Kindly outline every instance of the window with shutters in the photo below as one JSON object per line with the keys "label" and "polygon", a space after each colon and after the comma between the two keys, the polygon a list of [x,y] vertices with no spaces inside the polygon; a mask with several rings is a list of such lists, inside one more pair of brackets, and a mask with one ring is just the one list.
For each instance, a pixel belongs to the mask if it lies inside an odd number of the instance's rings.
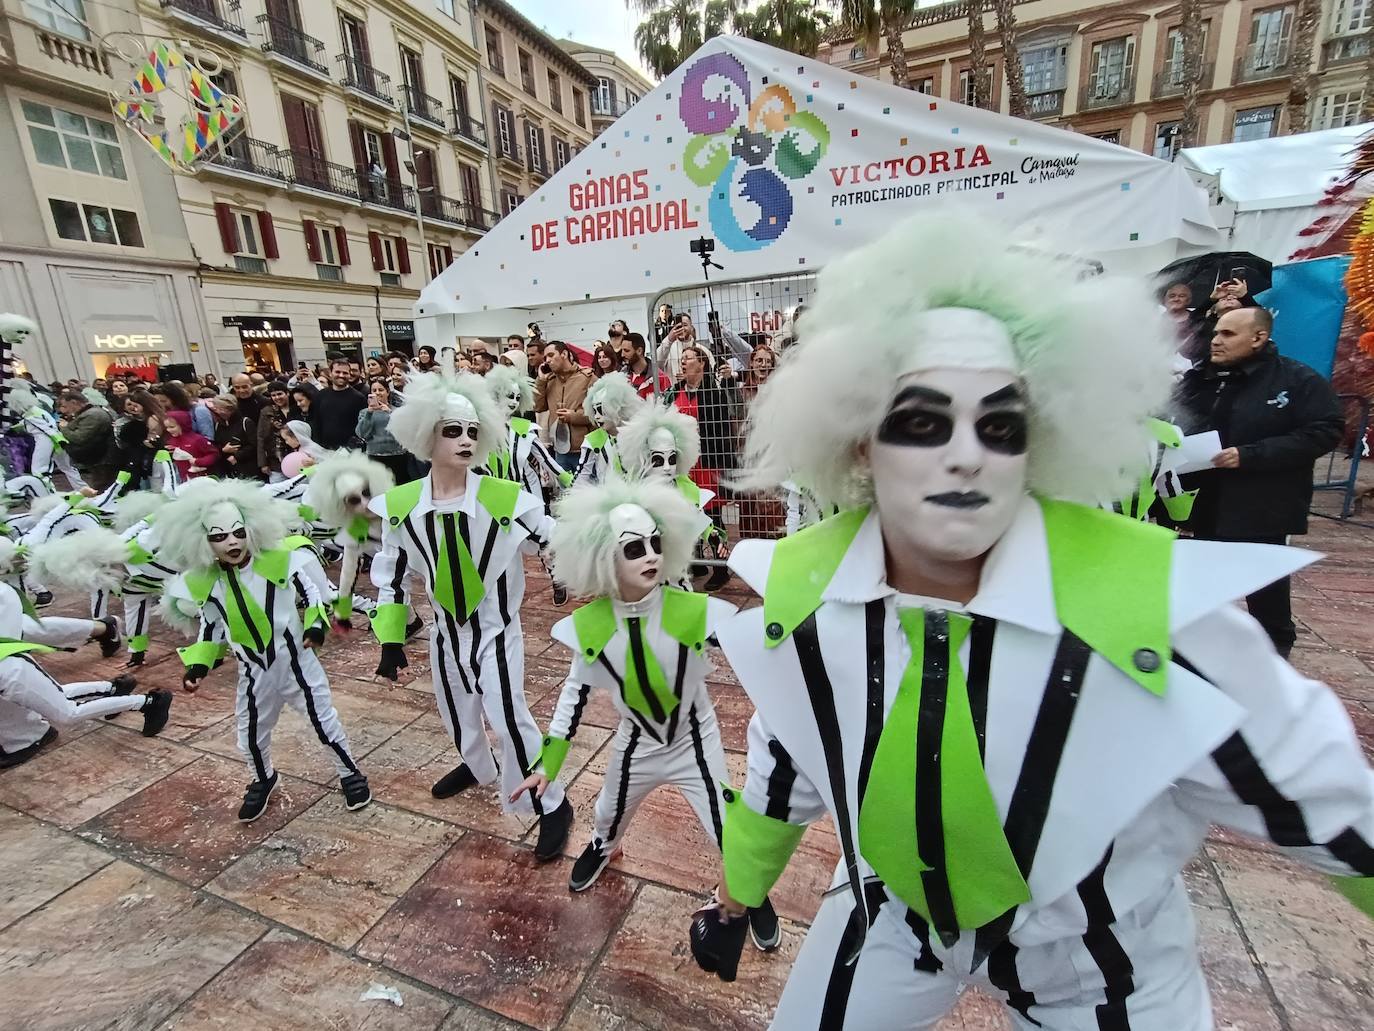
{"label": "window with shutters", "polygon": [[340,237],[345,233],[342,226],[304,220],[303,224],[306,242],[308,258],[315,263],[318,279],[326,281],[342,281],[344,260],[339,245]]}
{"label": "window with shutters", "polygon": [[573,103],[573,112],[574,120],[579,127],[586,128],[585,101],[585,95],[581,90],[574,89],[572,93]]}
{"label": "window with shutters", "polygon": [[453,252],[451,246],[427,243],[429,276],[431,279],[436,278],[453,262]]}
{"label": "window with shutters", "polygon": [[279,258],[273,220],[271,214],[263,210],[251,211],[235,208],[223,203],[215,203],[215,213],[225,253],[234,258],[236,268],[241,272],[264,274],[268,271],[267,260]]}
{"label": "window with shutters", "polygon": [[562,114],[564,109],[562,93],[561,78],[556,72],[549,70],[547,74],[550,107],[556,112]]}
{"label": "window with shutters", "polygon": [[57,234],[61,239],[121,246],[142,248],[144,244],[137,215],[130,211],[54,198],[49,198],[49,207]]}
{"label": "window with shutters", "polygon": [[485,36],[489,67],[497,74],[505,76],[503,45],[501,34],[488,23],[485,27]]}
{"label": "window with shutters", "polygon": [[565,166],[570,159],[570,154],[567,142],[560,137],[554,136],[553,141],[554,163],[554,170],[558,170]]}
{"label": "window with shutters", "polygon": [[515,140],[516,136],[513,114],[509,109],[496,105],[495,110],[499,146],[502,154],[509,157],[516,156]]}
{"label": "window with shutters", "polygon": [[539,171],[547,171],[543,129],[528,120],[526,124],[527,136],[527,154],[530,168]]}
{"label": "window with shutters", "polygon": [[459,167],[462,198],[464,202],[474,208],[480,208],[482,200],[479,173],[476,167],[460,163]]}
{"label": "window with shutters", "polygon": [[524,91],[532,97],[536,97],[534,70],[532,57],[526,50],[518,49],[518,61],[522,87]]}
{"label": "window with shutters", "polygon": [[522,199],[514,187],[508,185],[503,188],[501,200],[502,206],[502,213],[508,215],[514,211],[521,203]]}
{"label": "window with shutters", "polygon": [[378,236],[381,257],[379,271],[382,284],[390,286],[399,286],[401,281],[398,266],[396,240],[389,236]]}
{"label": "window with shutters", "polygon": [[323,139],[317,107],[299,98],[282,92],[281,99],[288,146],[292,156],[296,177],[304,185],[329,190],[330,185]]}

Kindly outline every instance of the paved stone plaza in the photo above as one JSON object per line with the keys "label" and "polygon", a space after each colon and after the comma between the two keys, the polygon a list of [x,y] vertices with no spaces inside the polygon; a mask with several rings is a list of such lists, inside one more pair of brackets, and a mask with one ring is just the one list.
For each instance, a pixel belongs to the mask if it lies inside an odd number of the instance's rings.
{"label": "paved stone plaza", "polygon": [[[689,915],[715,881],[716,859],[690,808],[671,790],[653,794],[630,828],[624,855],[588,894],[573,896],[565,888],[571,860],[540,866],[531,859],[531,825],[502,815],[492,791],[436,802],[428,786],[455,761],[433,703],[423,646],[409,648],[411,682],[396,687],[371,682],[377,653],[367,634],[358,632],[324,652],[339,712],[377,801],[365,811],[346,813],[330,761],[304,720],[289,710],[276,730],[274,755],[284,780],[264,818],[245,828],[233,819],[249,774],[235,752],[232,670],[220,669],[194,696],[177,693],[170,725],[157,740],[140,737],[136,715],[75,729],[27,766],[0,773],[0,1022],[5,1029],[177,1028],[430,1029],[763,1029],[838,854],[828,825],[810,829],[774,897],[786,928],[781,950],[766,957],[747,947],[739,981],[729,986],[697,971],[685,944]],[[1374,1027],[1374,926],[1311,873],[1232,835],[1216,832],[1188,873],[1219,1028],[1243,1031],[1341,1031]],[[1371,756],[1374,752],[1374,530],[1317,519],[1304,543],[1329,557],[1294,580],[1295,607],[1301,619],[1295,665],[1339,690]],[[567,662],[547,630],[563,613],[551,606],[547,579],[532,573],[525,613],[528,697],[541,725],[549,719]],[[578,814],[568,855],[584,846],[616,716],[602,697],[590,705],[563,773]],[[712,688],[734,777],[742,777],[749,703],[727,670],[718,669]],[[1010,1026],[997,1003],[970,992],[941,1031],[1000,1031]],[[123,659],[105,663],[93,649],[48,659],[59,680],[113,676]],[[181,675],[171,632],[156,632],[143,685],[176,686]],[[372,984],[395,989],[404,1003],[359,999]]]}

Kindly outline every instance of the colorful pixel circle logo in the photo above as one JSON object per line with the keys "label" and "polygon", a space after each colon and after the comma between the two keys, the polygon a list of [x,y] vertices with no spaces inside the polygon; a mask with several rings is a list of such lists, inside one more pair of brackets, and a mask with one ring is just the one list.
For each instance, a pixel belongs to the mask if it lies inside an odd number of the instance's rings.
{"label": "colorful pixel circle logo", "polygon": [[[769,85],[754,98],[745,66],[731,54],[717,53],[699,59],[685,73],[679,103],[680,118],[692,136],[682,158],[687,176],[695,185],[711,189],[708,208],[712,230],[723,247],[736,252],[765,248],[783,236],[791,220],[795,204],[786,180],[801,180],[815,169],[829,146],[830,133],[824,122],[810,111],[799,111],[790,90],[779,84]],[[750,227],[741,226],[732,200],[738,195],[759,208],[759,218]],[[706,94],[709,80],[725,80],[713,97]]]}

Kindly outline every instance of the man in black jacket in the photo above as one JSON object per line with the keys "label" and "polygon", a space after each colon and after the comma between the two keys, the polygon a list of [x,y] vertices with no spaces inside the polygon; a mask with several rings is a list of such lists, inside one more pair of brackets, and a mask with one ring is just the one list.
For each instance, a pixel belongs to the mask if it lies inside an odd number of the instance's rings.
{"label": "man in black jacket", "polygon": [[346,446],[354,436],[358,414],[367,406],[366,394],[351,383],[349,359],[337,356],[331,361],[329,387],[321,390],[315,406],[317,413],[317,421],[311,420],[315,433],[315,443],[327,449],[333,450]]}
{"label": "man in black jacket", "polygon": [[[1179,420],[1188,432],[1218,431],[1224,449],[1213,458],[1214,469],[1185,479],[1185,486],[1200,490],[1189,524],[1199,538],[1283,544],[1288,535],[1306,533],[1315,461],[1338,444],[1344,427],[1342,408],[1330,384],[1306,364],[1279,355],[1271,339],[1272,315],[1261,306],[1228,311],[1219,318],[1210,345],[1210,357],[1185,374],[1178,388]],[[1286,657],[1296,641],[1287,577],[1246,598],[1250,613],[1263,625],[1280,653]]]}

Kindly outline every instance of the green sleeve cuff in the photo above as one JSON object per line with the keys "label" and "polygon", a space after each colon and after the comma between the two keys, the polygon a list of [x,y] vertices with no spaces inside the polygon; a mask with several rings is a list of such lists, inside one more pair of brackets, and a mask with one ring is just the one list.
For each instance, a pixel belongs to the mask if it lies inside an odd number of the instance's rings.
{"label": "green sleeve cuff", "polygon": [[229,655],[230,649],[230,644],[226,641],[221,642],[215,642],[216,646],[214,657],[216,662],[224,660]]}
{"label": "green sleeve cuff", "polygon": [[222,648],[228,647],[214,641],[204,641],[178,649],[178,654],[186,667],[200,665],[211,668],[220,657]]}
{"label": "green sleeve cuff", "polygon": [[1335,887],[1344,895],[1359,909],[1367,915],[1374,919],[1374,877],[1335,877],[1331,879]]}
{"label": "green sleeve cuff", "polygon": [[1190,518],[1198,492],[1196,491],[1186,492],[1175,497],[1163,498],[1163,504],[1171,519],[1177,522],[1184,522]]}
{"label": "green sleeve cuff", "polygon": [[316,605],[306,609],[303,616],[303,625],[307,630],[317,626],[328,627],[328,611],[324,605]]}
{"label": "green sleeve cuff", "polygon": [[333,607],[334,615],[341,620],[346,620],[351,618],[353,611],[352,597],[340,594],[334,603]]}
{"label": "green sleeve cuff", "polygon": [[787,865],[806,829],[804,825],[795,825],[757,813],[744,803],[742,794],[725,784],[722,795],[725,803],[722,850],[725,884],[730,897],[738,903],[753,908],[761,905]]}
{"label": "green sleeve cuff", "polygon": [[574,474],[565,470],[560,472],[559,477],[559,481],[562,487],[566,488],[572,485]]}
{"label": "green sleeve cuff", "polygon": [[132,474],[127,470],[122,470],[117,474],[116,479],[121,485],[129,483],[132,478]]}
{"label": "green sleeve cuff", "polygon": [[556,778],[566,759],[570,746],[570,740],[546,735],[542,739],[542,748],[531,769],[538,769],[542,764],[542,772],[551,781]]}
{"label": "green sleeve cuff", "polygon": [[149,646],[149,635],[134,635],[128,638],[129,649],[131,653],[141,653],[146,651]]}
{"label": "green sleeve cuff", "polygon": [[404,644],[408,616],[406,605],[397,603],[380,604],[371,620],[376,639],[382,644]]}

